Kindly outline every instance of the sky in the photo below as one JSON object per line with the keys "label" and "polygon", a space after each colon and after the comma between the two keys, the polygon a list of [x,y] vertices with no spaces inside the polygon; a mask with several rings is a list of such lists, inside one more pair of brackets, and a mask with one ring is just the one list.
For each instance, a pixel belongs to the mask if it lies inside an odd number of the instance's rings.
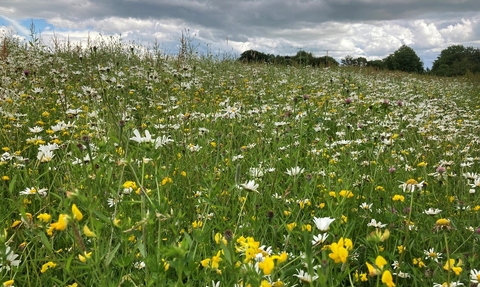
{"label": "sky", "polygon": [[284,55],[294,55],[301,50],[310,52],[317,57],[328,55],[339,61],[346,56],[364,57],[368,60],[383,59],[405,44],[414,50],[424,63],[425,68],[429,68],[443,49],[453,45],[480,47],[480,0],[241,0],[54,0],[2,0],[0,4],[0,33],[31,40],[31,23],[35,28],[35,36],[48,45],[53,45],[53,39],[64,44],[68,42],[83,46],[89,43],[119,41],[131,45],[140,45],[147,48],[153,48],[156,42],[164,54],[178,53],[182,33],[187,36],[191,45],[198,53],[219,56],[238,56],[246,50],[253,49],[267,54]]}

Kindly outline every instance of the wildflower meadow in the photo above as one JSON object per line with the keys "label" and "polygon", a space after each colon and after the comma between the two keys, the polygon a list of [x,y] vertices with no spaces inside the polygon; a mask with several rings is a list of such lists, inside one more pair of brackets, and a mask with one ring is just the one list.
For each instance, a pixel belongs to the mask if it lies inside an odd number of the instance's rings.
{"label": "wildflower meadow", "polygon": [[480,88],[467,79],[431,77],[358,68],[320,68],[242,63],[233,59],[184,52],[172,57],[159,51],[106,40],[90,43],[82,49],[67,45],[48,48],[38,43],[24,44],[12,37],[3,39],[0,54],[0,182],[2,198],[0,205],[0,284],[6,286],[318,286],[478,286],[480,279],[480,141]]}

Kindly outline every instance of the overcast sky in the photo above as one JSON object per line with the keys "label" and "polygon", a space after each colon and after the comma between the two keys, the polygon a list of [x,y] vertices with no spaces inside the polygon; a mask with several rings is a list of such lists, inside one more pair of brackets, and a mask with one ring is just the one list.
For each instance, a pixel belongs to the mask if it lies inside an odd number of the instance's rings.
{"label": "overcast sky", "polygon": [[11,33],[29,39],[31,20],[45,43],[49,44],[53,35],[62,41],[81,42],[85,44],[88,37],[92,40],[120,35],[125,43],[135,42],[150,47],[156,40],[166,53],[177,53],[180,35],[188,29],[200,53],[208,52],[224,55],[238,55],[245,50],[254,49],[262,52],[283,55],[294,55],[301,49],[311,52],[316,56],[329,55],[339,60],[347,55],[365,57],[369,60],[384,58],[404,44],[414,49],[423,61],[426,67],[430,67],[441,51],[451,45],[461,44],[468,46],[480,47],[480,0],[256,0],[82,0],[2,0],[0,4],[0,33]]}

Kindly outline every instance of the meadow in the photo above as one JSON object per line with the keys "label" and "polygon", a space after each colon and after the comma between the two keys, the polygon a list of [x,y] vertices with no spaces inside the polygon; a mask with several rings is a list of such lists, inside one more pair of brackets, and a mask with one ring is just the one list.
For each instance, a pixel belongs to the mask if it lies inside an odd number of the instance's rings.
{"label": "meadow", "polygon": [[0,55],[0,182],[2,198],[0,205],[0,282],[5,286],[210,286],[476,286],[480,281],[480,200],[475,192],[480,192],[480,87],[464,79],[452,79],[348,68],[317,68],[250,64],[191,53],[169,56],[155,49],[147,53],[121,43],[98,42],[83,50],[67,46],[52,51],[35,42],[27,45],[6,37]]}

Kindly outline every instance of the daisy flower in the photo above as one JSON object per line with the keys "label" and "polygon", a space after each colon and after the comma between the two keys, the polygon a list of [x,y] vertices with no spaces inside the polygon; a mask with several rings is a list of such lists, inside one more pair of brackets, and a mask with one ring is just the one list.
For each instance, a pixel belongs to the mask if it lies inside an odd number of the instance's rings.
{"label": "daisy flower", "polygon": [[419,183],[414,179],[410,179],[403,183],[402,184],[398,186],[403,189],[404,192],[412,192],[412,194],[415,190],[416,189],[421,190],[423,186],[424,181],[423,181]]}
{"label": "daisy flower", "polygon": [[476,270],[477,269],[474,269],[470,270],[470,282],[473,283],[477,284],[477,287],[480,283],[480,271]]}
{"label": "daisy flower", "polygon": [[381,222],[377,222],[375,219],[371,219],[370,223],[367,224],[367,226],[378,228],[382,228],[386,226],[386,224],[382,224]]}
{"label": "daisy flower", "polygon": [[319,244],[324,243],[328,237],[330,235],[327,233],[320,233],[322,234],[315,235],[313,236],[313,240],[311,241],[313,246]]}
{"label": "daisy flower", "polygon": [[366,210],[371,211],[371,209],[373,205],[373,203],[368,204],[365,202],[363,203],[359,206],[361,209],[362,209]]}
{"label": "daisy flower", "polygon": [[437,208],[433,209],[434,208],[429,208],[428,210],[424,210],[424,213],[428,215],[434,215],[438,214],[443,210],[441,210]]}
{"label": "daisy flower", "polygon": [[292,275],[296,277],[301,281],[308,284],[312,282],[318,278],[318,275],[314,275],[313,277],[309,274],[303,271],[304,270],[298,270],[297,268],[297,274]]}
{"label": "daisy flower", "polygon": [[328,230],[330,224],[335,220],[334,218],[326,217],[320,218],[314,217],[314,219],[313,220],[316,226],[319,230],[324,232]]}
{"label": "daisy flower", "polygon": [[145,130],[145,137],[142,137],[138,129],[136,129],[132,132],[134,133],[134,137],[132,137],[129,139],[138,143],[153,142],[152,136],[148,130]]}
{"label": "daisy flower", "polygon": [[28,187],[22,191],[20,191],[19,195],[27,195],[38,194],[43,197],[45,197],[47,194],[47,190],[49,189],[44,188],[40,189],[34,188],[36,187],[32,187],[28,188]]}
{"label": "daisy flower", "polygon": [[290,169],[287,169],[286,174],[287,174],[291,176],[295,176],[300,174],[304,172],[304,168],[301,168],[297,166]]}
{"label": "daisy flower", "polygon": [[5,253],[5,260],[6,261],[0,262],[0,272],[4,271],[2,270],[10,271],[11,267],[11,266],[16,267],[20,266],[21,260],[17,259],[19,256],[19,255],[14,253],[9,246],[6,246]]}
{"label": "daisy flower", "polygon": [[256,184],[254,180],[251,180],[245,183],[240,185],[242,188],[248,191],[258,192],[258,190],[259,184]]}
{"label": "daisy flower", "polygon": [[428,250],[424,250],[424,254],[426,255],[425,260],[430,259],[431,259],[438,263],[438,260],[442,258],[442,253],[435,252],[433,247]]}

